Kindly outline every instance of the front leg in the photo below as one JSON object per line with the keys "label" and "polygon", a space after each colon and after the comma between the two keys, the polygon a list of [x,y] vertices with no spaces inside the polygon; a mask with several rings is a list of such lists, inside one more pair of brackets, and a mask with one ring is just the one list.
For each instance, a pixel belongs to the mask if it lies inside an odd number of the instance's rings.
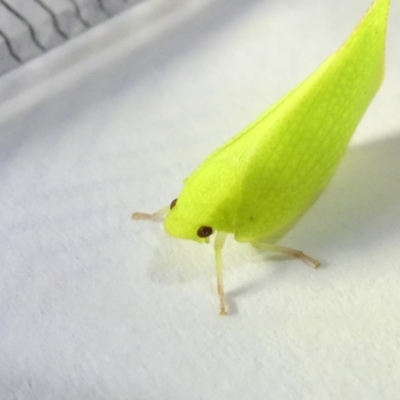
{"label": "front leg", "polygon": [[227,234],[223,232],[217,232],[216,237],[214,243],[215,258],[216,262],[217,282],[217,290],[220,302],[220,315],[222,316],[227,315],[225,303],[225,296],[223,278],[222,252],[223,245],[224,245]]}

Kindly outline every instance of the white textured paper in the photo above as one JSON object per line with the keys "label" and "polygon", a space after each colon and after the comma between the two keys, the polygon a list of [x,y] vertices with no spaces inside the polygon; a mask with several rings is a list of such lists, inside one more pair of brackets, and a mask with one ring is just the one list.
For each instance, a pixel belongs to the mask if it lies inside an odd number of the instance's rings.
{"label": "white textured paper", "polygon": [[400,388],[400,183],[400,8],[397,1],[392,6],[388,37],[386,81],[356,133],[346,158],[326,193],[282,243],[308,252],[324,263],[318,272],[297,261],[260,253],[248,246],[229,240],[224,250],[225,280],[230,316],[219,318],[212,247],[168,238],[159,224],[130,221],[132,211],[156,211],[178,195],[183,180],[212,149],[224,142],[305,77],[343,42],[369,5],[369,0],[307,0],[301,1],[193,0],[146,2],[1,78],[0,83],[0,398],[9,400],[102,399],[106,400],[295,399],[397,399]]}

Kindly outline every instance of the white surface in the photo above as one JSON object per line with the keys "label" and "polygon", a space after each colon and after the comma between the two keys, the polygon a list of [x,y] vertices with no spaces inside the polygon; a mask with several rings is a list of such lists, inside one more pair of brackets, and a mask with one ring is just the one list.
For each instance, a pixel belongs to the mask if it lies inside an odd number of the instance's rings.
{"label": "white surface", "polygon": [[323,261],[323,268],[317,272],[295,260],[280,260],[229,240],[224,256],[230,316],[218,317],[212,246],[169,239],[158,224],[130,221],[130,212],[157,210],[177,196],[183,178],[215,147],[229,138],[311,72],[343,42],[369,5],[369,0],[310,0],[298,1],[190,0],[171,2],[147,2],[0,79],[0,158],[1,172],[0,201],[0,398],[14,399],[397,399],[400,388],[400,124],[399,113],[400,91],[400,8],[398,2],[393,3],[389,32],[386,82],[359,128],[345,160],[326,193],[282,243],[305,250]]}

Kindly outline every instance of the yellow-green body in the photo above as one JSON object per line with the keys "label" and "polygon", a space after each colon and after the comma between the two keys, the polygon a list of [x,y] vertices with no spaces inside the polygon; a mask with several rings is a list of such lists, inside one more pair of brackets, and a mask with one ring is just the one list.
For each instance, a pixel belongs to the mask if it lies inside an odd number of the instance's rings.
{"label": "yellow-green body", "polygon": [[292,226],[309,207],[327,184],[343,155],[355,129],[379,87],[383,77],[386,28],[390,0],[376,0],[345,44],[322,64],[309,78],[282,99],[248,127],[212,154],[185,180],[183,189],[176,204],[166,217],[165,228],[168,234],[174,237],[205,241],[196,234],[199,226],[209,226],[214,230],[233,234],[238,242],[254,242],[266,237],[273,241]]}

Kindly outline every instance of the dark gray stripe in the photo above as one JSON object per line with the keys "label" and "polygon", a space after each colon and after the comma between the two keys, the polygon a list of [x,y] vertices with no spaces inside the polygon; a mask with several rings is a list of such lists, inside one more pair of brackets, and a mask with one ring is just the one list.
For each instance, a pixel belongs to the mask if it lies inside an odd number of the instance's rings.
{"label": "dark gray stripe", "polygon": [[4,40],[10,54],[17,62],[22,63],[22,61],[19,56],[15,53],[13,49],[10,41],[6,35],[0,30],[0,35]]}
{"label": "dark gray stripe", "polygon": [[98,3],[100,8],[107,16],[111,17],[112,15],[106,8],[104,5],[103,0],[97,0]]}
{"label": "dark gray stripe", "polygon": [[1,5],[2,4],[12,13],[28,27],[30,34],[31,37],[33,41],[42,51],[46,51],[46,49],[38,40],[35,33],[34,29],[30,23],[21,14],[15,10],[8,4],[3,1],[5,0],[0,0]]}
{"label": "dark gray stripe", "polygon": [[90,28],[90,23],[89,23],[82,17],[80,9],[78,5],[75,0],[70,0],[73,5],[75,12],[75,13],[77,17],[82,23],[86,28]]}
{"label": "dark gray stripe", "polygon": [[40,1],[42,0],[32,0],[44,9],[49,14],[51,18],[55,29],[63,38],[67,40],[68,38],[67,34],[62,31],[58,23],[57,17],[56,16],[50,8],[45,4]]}

